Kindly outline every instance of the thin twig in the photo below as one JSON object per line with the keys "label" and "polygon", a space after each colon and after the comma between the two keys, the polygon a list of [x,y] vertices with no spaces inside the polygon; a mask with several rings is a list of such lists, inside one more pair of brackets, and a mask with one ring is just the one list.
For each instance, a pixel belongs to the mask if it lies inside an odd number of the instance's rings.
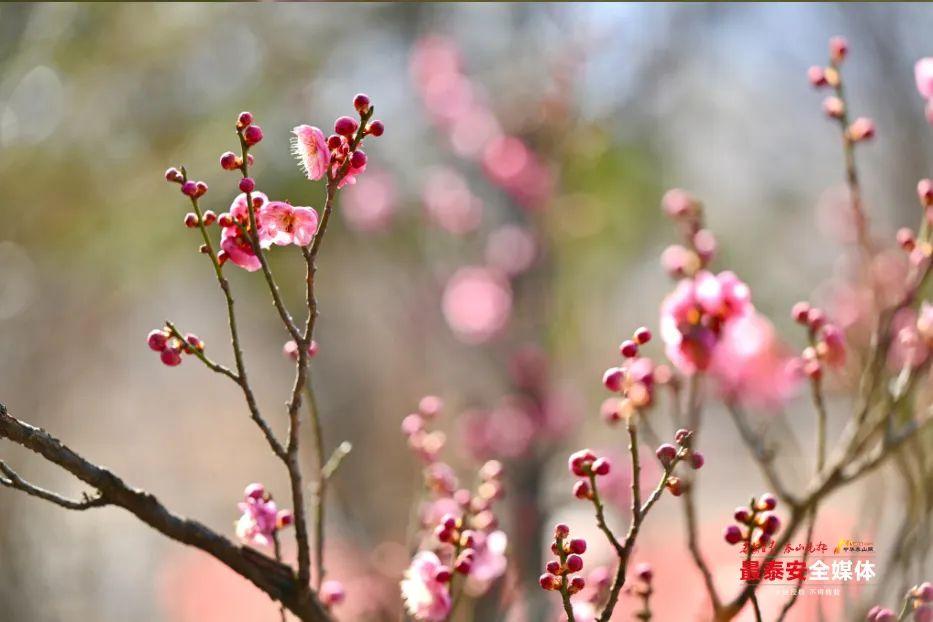
{"label": "thin twig", "polygon": [[48,501],[66,509],[81,511],[97,507],[108,505],[107,500],[97,491],[93,496],[85,493],[80,501],[67,498],[56,493],[32,484],[23,479],[10,467],[4,462],[0,460],[0,469],[7,478],[0,477],[0,483],[4,486],[22,491],[32,496]]}

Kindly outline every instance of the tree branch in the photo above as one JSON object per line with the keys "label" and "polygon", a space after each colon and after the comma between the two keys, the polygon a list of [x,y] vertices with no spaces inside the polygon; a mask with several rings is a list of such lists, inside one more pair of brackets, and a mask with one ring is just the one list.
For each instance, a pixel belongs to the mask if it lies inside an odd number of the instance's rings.
{"label": "tree branch", "polygon": [[34,485],[24,480],[11,468],[0,459],[0,469],[7,478],[0,477],[0,483],[4,486],[22,491],[30,495],[50,502],[66,509],[81,511],[92,508],[108,505],[107,500],[98,493],[93,496],[84,493],[81,500],[72,500],[56,493]]}
{"label": "tree branch", "polygon": [[169,538],[199,549],[211,555],[248,580],[272,598],[282,603],[303,622],[330,622],[331,618],[314,593],[306,589],[301,589],[291,568],[253,549],[238,545],[199,522],[173,514],[151,493],[131,487],[110,470],[93,464],[43,430],[23,422],[10,415],[4,405],[0,402],[0,438],[6,438],[35,452],[97,489],[108,504],[122,507],[143,522]]}

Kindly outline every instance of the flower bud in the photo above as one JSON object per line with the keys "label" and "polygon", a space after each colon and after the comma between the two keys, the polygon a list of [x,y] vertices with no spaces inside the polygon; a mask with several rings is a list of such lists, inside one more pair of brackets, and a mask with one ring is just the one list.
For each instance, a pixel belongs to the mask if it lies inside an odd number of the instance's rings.
{"label": "flower bud", "polygon": [[332,151],[339,149],[343,144],[343,140],[341,136],[335,134],[328,137],[327,142],[328,148]]}
{"label": "flower bud", "polygon": [[927,179],[923,179],[918,182],[917,189],[918,196],[922,205],[926,207],[933,206],[933,180]]}
{"label": "flower bud", "polygon": [[453,576],[450,568],[444,566],[440,566],[435,572],[434,576],[435,580],[441,583],[447,583],[451,581]]}
{"label": "flower bud", "polygon": [[554,575],[546,572],[539,577],[539,585],[544,589],[548,591],[554,591],[559,590],[562,582],[561,579]]}
{"label": "flower bud", "polygon": [[822,106],[825,114],[831,118],[838,119],[843,116],[845,109],[844,102],[839,98],[835,96],[829,96],[823,100]]}
{"label": "flower bud", "polygon": [[252,193],[255,189],[255,183],[253,179],[249,177],[243,177],[239,182],[238,186],[240,191],[244,193]]}
{"label": "flower bud", "polygon": [[585,578],[577,576],[572,579],[568,588],[568,592],[572,595],[578,593],[584,589],[585,585]]}
{"label": "flower bud", "polygon": [[183,183],[183,175],[176,167],[171,167],[166,170],[164,175],[166,180],[167,181],[175,183]]}
{"label": "flower bud", "polygon": [[774,514],[766,514],[761,517],[760,527],[766,533],[772,535],[776,533],[780,527],[780,520],[778,516]]}
{"label": "flower bud", "polygon": [[585,480],[578,480],[574,485],[572,491],[574,496],[579,499],[592,499],[592,494],[590,488],[589,482]]}
{"label": "flower bud", "polygon": [[670,466],[677,454],[677,448],[673,445],[666,443],[659,446],[656,451],[656,455],[660,462],[665,466]]}
{"label": "flower bud", "polygon": [[638,353],[638,344],[631,340],[624,340],[620,346],[620,353],[623,357],[628,358],[634,358]]}
{"label": "flower bud", "polygon": [[554,529],[554,536],[556,540],[562,540],[568,537],[570,533],[570,529],[568,525],[562,523],[558,523]]}
{"label": "flower bud", "polygon": [[171,367],[179,365],[182,362],[180,352],[173,348],[167,347],[160,352],[160,358],[163,364]]}
{"label": "flower bud", "polygon": [[545,567],[548,573],[555,575],[559,575],[561,571],[560,562],[556,560],[552,560],[547,563]]}
{"label": "flower bud", "polygon": [[200,197],[204,195],[208,192],[208,185],[202,181],[198,181],[196,184],[196,192],[195,196]]}
{"label": "flower bud", "polygon": [[282,509],[277,512],[276,519],[276,525],[278,529],[282,529],[291,526],[294,522],[294,516],[291,510],[286,509]]}
{"label": "flower bud", "polygon": [[643,326],[636,329],[633,335],[635,342],[640,345],[643,345],[649,342],[652,336],[652,335],[649,329]]}
{"label": "flower bud", "polygon": [[383,135],[384,131],[384,123],[380,120],[373,120],[368,126],[368,133],[375,137],[379,137]]}
{"label": "flower bud", "polygon": [[251,125],[253,121],[253,117],[251,113],[245,111],[238,114],[237,127],[238,129],[242,129],[247,127]]}
{"label": "flower bud", "polygon": [[702,468],[705,463],[705,459],[702,453],[697,451],[693,451],[690,458],[691,460],[691,465],[694,470],[698,470]]}
{"label": "flower bud", "polygon": [[353,118],[346,116],[340,116],[335,122],[334,130],[336,134],[349,138],[353,136],[359,127],[359,123]]}
{"label": "flower bud", "polygon": [[582,557],[576,554],[570,554],[566,559],[565,563],[567,570],[571,573],[575,573],[580,571],[583,567],[583,561]]}
{"label": "flower bud", "polygon": [[823,68],[818,66],[811,66],[807,72],[808,79],[812,86],[819,88],[828,85],[828,82]]}
{"label": "flower bud", "polygon": [[798,323],[804,325],[808,324],[808,319],[811,308],[809,302],[801,301],[793,305],[791,312],[793,319]]}
{"label": "flower bud", "polygon": [[194,228],[198,226],[199,220],[196,214],[190,212],[185,215],[184,222],[185,226],[189,228]]}
{"label": "flower bud", "polygon": [[735,545],[742,540],[742,535],[741,531],[739,527],[735,525],[729,525],[724,529],[723,536],[726,542],[731,545]]}
{"label": "flower bud", "polygon": [[220,165],[223,170],[231,171],[236,170],[239,166],[238,156],[234,152],[227,151],[221,155],[220,160]]}
{"label": "flower bud", "polygon": [[265,490],[264,486],[260,483],[250,483],[244,490],[244,498],[250,498],[256,500],[264,498],[265,494]]}
{"label": "flower bud", "polygon": [[587,548],[587,544],[585,540],[581,538],[577,538],[570,540],[568,547],[571,552],[579,555],[584,554]]}
{"label": "flower bud", "polygon": [[370,98],[366,94],[360,93],[354,97],[353,104],[358,113],[365,114],[369,111],[370,107]]}
{"label": "flower bud", "polygon": [[611,468],[611,464],[609,460],[604,457],[600,457],[594,461],[591,467],[593,473],[599,476],[604,476],[609,474]]}
{"label": "flower bud", "polygon": [[596,460],[596,456],[590,449],[585,449],[572,453],[568,460],[568,467],[572,474],[582,477],[588,475],[594,460]]}
{"label": "flower bud", "polygon": [[848,51],[848,44],[846,39],[841,36],[835,36],[830,39],[829,43],[830,57],[834,64],[838,65],[846,58]]}
{"label": "flower bud", "polygon": [[203,213],[203,223],[205,226],[209,226],[213,224],[217,219],[215,212],[208,210]]}
{"label": "flower bud", "polygon": [[[326,607],[330,607],[341,604],[345,600],[346,594],[343,586],[339,581],[333,580],[327,580],[321,584],[319,592],[319,597],[321,601]],[[435,580],[442,569],[435,573]]]}
{"label": "flower bud", "polygon": [[198,192],[197,185],[194,181],[189,180],[183,183],[181,187],[181,192],[187,196],[192,197],[196,197]]}
{"label": "flower bud", "polygon": [[773,494],[769,493],[765,493],[760,497],[758,501],[758,505],[760,509],[769,511],[774,509],[777,504],[777,499]]}
{"label": "flower bud", "polygon": [[365,166],[367,162],[367,157],[364,151],[360,150],[355,150],[352,154],[350,158],[350,164],[352,168],[361,168]]}
{"label": "flower bud", "polygon": [[617,392],[621,391],[625,374],[624,370],[618,367],[613,367],[605,370],[603,377],[603,384],[609,391]]}
{"label": "flower bud", "polygon": [[147,345],[151,350],[161,352],[166,348],[167,342],[169,336],[165,331],[159,330],[152,330],[147,337]]}
{"label": "flower bud", "polygon": [[640,579],[646,583],[650,583],[653,578],[653,570],[650,564],[646,563],[640,563],[635,569],[635,575]]}
{"label": "flower bud", "polygon": [[263,133],[261,127],[258,125],[250,125],[243,130],[243,138],[247,145],[251,146],[260,142],[263,138]]}
{"label": "flower bud", "polygon": [[851,140],[855,142],[859,142],[869,140],[873,138],[875,134],[875,124],[871,119],[864,117],[860,117],[851,123],[848,129],[848,134]]}
{"label": "flower bud", "polygon": [[751,517],[751,509],[744,507],[737,507],[734,513],[734,519],[740,523],[747,524]]}

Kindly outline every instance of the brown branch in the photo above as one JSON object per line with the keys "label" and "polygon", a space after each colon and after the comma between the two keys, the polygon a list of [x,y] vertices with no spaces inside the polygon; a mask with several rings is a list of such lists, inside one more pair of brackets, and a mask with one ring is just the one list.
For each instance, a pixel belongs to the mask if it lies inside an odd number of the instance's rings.
{"label": "brown branch", "polygon": [[791,506],[799,506],[799,501],[787,489],[774,466],[774,452],[766,447],[763,438],[752,429],[747,420],[743,411],[734,402],[728,402],[726,405],[741,436],[760,468],[768,484],[782,501]]}
{"label": "brown branch", "polygon": [[108,504],[124,508],[146,524],[171,539],[197,548],[211,555],[251,582],[274,600],[279,601],[304,622],[330,622],[331,618],[313,592],[300,589],[292,569],[253,549],[238,545],[199,522],[173,514],[151,493],[133,488],[108,469],[93,464],[43,430],[23,422],[10,415],[4,405],[0,403],[0,435],[37,453],[98,490]]}
{"label": "brown branch", "polygon": [[22,491],[30,495],[50,502],[66,509],[81,511],[92,508],[105,506],[109,503],[98,493],[93,496],[84,493],[81,500],[73,500],[32,484],[24,480],[10,467],[4,462],[0,460],[0,469],[6,477],[0,477],[0,483],[4,486]]}

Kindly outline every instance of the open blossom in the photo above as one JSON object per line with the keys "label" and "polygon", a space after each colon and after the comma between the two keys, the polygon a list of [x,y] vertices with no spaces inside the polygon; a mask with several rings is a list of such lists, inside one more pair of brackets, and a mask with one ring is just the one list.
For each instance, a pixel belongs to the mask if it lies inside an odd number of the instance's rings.
{"label": "open blossom", "polygon": [[269,544],[272,535],[277,528],[278,510],[275,502],[269,498],[260,484],[252,484],[246,488],[243,502],[239,503],[239,508],[242,514],[236,525],[236,533],[238,538],[247,543],[259,546],[265,546]]}
{"label": "open blossom", "polygon": [[414,557],[401,582],[401,592],[407,612],[417,620],[429,622],[440,622],[445,620],[451,609],[451,598],[447,583],[438,580],[438,575],[446,568],[435,553],[428,551],[421,551]]}
{"label": "open blossom", "polygon": [[721,392],[728,397],[756,407],[778,407],[791,397],[800,377],[793,373],[792,359],[778,339],[774,326],[763,316],[757,313],[751,313],[727,323],[712,357],[710,371],[717,381]]}
{"label": "open blossom", "polygon": [[493,337],[504,328],[510,316],[512,305],[512,292],[507,280],[497,271],[482,267],[472,266],[462,268],[455,273],[448,282],[443,295],[442,308],[447,323],[459,338],[468,343],[481,343]]}
{"label": "open blossom", "polygon": [[707,271],[699,271],[693,279],[682,279],[673,291],[663,301],[661,307],[660,332],[665,343],[667,356],[682,373],[691,374],[709,367],[715,347],[726,322],[752,313],[754,309],[750,301],[750,289],[731,272],[721,272],[717,276]]}
{"label": "open blossom", "polygon": [[474,535],[474,545],[475,557],[468,578],[468,589],[473,594],[480,594],[486,591],[490,584],[505,573],[507,566],[506,550],[508,543],[507,535],[501,529],[487,533],[478,530]]}
{"label": "open blossom", "polygon": [[327,145],[327,140],[323,132],[317,127],[306,125],[299,125],[294,128],[292,132],[294,136],[291,141],[293,154],[297,157],[301,166],[309,180],[320,180],[326,172],[330,157],[330,151]]}
{"label": "open blossom", "polygon": [[258,270],[261,266],[260,260],[256,255],[250,243],[236,226],[224,227],[221,234],[221,248],[227,255],[230,261],[244,269],[251,272]]}
{"label": "open blossom", "polygon": [[317,213],[311,207],[295,207],[286,202],[278,201],[272,201],[265,204],[261,209],[258,216],[261,240],[264,245],[274,244],[281,246],[292,244],[303,246],[310,244],[317,229],[318,219]]}

